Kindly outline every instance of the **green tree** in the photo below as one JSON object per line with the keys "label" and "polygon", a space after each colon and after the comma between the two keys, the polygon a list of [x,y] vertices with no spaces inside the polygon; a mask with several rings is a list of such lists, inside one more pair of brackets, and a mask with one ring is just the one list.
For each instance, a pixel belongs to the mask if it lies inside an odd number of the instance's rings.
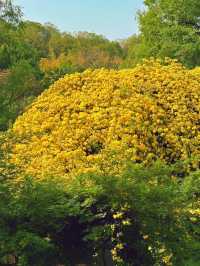
{"label": "green tree", "polygon": [[32,46],[31,46],[23,40],[22,31],[23,31],[22,14],[21,10],[18,6],[14,6],[10,0],[6,0],[1,2],[0,7],[0,69],[4,69],[8,68],[19,61],[24,59],[29,60],[34,65],[35,53]]}
{"label": "green tree", "polygon": [[47,57],[49,53],[49,42],[51,34],[50,33],[47,28],[39,23],[29,21],[25,21],[23,25],[23,28],[21,32],[21,40],[34,50],[37,56],[36,60],[39,61],[40,58],[43,57]]}
{"label": "green tree", "polygon": [[125,54],[125,58],[121,66],[122,68],[127,67],[133,67],[137,64],[140,59],[139,51],[141,44],[141,39],[140,35],[134,35],[123,41],[122,40],[121,45],[123,49]]}
{"label": "green tree", "polygon": [[21,23],[22,12],[20,7],[19,6],[13,5],[13,1],[11,0],[0,0],[0,20],[3,20],[9,23],[10,24],[15,25],[19,25],[17,24]]}
{"label": "green tree", "polygon": [[0,130],[6,130],[19,114],[23,111],[27,104],[31,102],[34,97],[39,94],[40,90],[39,86],[39,82],[37,78],[37,74],[35,69],[31,66],[29,62],[23,60],[12,66],[9,71],[7,77],[1,84],[0,97],[0,109],[1,113],[0,120]]}
{"label": "green tree", "polygon": [[139,56],[140,58],[153,56],[162,58],[167,57],[176,58],[189,67],[193,67],[200,64],[200,19],[199,15],[200,11],[200,4],[199,0],[176,0],[178,1],[170,0],[146,0],[144,3],[146,7],[145,11],[139,13],[139,20],[141,35],[141,46],[139,52]]}

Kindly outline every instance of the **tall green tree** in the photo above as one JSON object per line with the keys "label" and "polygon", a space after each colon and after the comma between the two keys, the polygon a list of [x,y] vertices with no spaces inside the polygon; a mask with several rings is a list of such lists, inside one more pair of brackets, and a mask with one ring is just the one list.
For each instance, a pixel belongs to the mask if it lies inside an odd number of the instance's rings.
{"label": "tall green tree", "polygon": [[190,68],[200,64],[200,1],[198,0],[145,0],[144,3],[146,7],[145,11],[139,13],[139,20],[141,35],[141,46],[139,52],[140,58],[152,56],[161,58],[166,57],[176,58]]}
{"label": "tall green tree", "polygon": [[28,50],[20,41],[19,30],[21,28],[22,18],[22,13],[20,7],[13,5],[12,1],[10,0],[6,0],[4,1],[0,0],[0,69],[8,68],[9,67],[18,60],[26,53],[25,50],[29,51]]}

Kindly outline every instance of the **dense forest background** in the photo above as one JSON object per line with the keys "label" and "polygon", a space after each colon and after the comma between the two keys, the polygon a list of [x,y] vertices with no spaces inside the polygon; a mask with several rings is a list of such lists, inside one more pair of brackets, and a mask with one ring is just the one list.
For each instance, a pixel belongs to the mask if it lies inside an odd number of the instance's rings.
{"label": "dense forest background", "polygon": [[[200,38],[200,0],[144,0],[145,10],[138,11],[139,33],[125,40],[111,41],[100,35],[87,32],[70,33],[60,31],[56,26],[49,23],[45,24],[24,20],[22,9],[9,0],[0,0],[0,266],[62,266],[66,265],[129,266],[199,266],[200,235],[199,224],[199,191],[200,187],[199,138]],[[96,86],[107,80],[105,91],[117,101],[117,107],[123,108],[119,131],[127,125],[128,113],[126,107],[119,105],[127,100],[136,115],[134,122],[125,134],[117,137],[116,146],[132,131],[134,143],[130,143],[128,148],[137,150],[137,158],[133,162],[127,162],[127,168],[120,176],[109,173],[100,175],[97,173],[82,175],[75,178],[66,186],[66,181],[51,176],[39,182],[32,176],[28,176],[10,162],[11,148],[15,148],[17,161],[20,157],[27,156],[24,161],[32,160],[32,152],[45,142],[46,147],[50,147],[48,138],[55,126],[54,115],[58,113],[58,121],[62,121],[64,115],[59,113],[66,104],[59,94],[57,107],[46,93],[50,104],[41,98],[32,123],[32,118],[25,115],[12,132],[12,127],[17,118],[28,109],[37,97],[58,79],[68,74],[76,73],[69,82],[67,76],[64,81],[71,91],[79,86],[79,73],[83,73],[88,68],[93,70],[103,68],[117,70],[135,68],[135,72],[107,72],[103,70],[88,72],[81,77],[90,83],[90,90],[97,90],[96,95],[91,93],[100,102],[95,111],[97,115],[95,119],[99,122],[100,109],[104,104],[104,99]],[[53,108],[49,125],[35,137],[31,131],[35,121],[40,121],[40,110]],[[72,98],[71,110],[75,112],[76,123],[70,129],[77,128],[78,119],[82,120],[92,107],[83,102],[74,107],[77,99]],[[84,156],[88,158],[97,158],[105,146],[95,139],[84,151]],[[109,92],[109,78],[111,88],[121,86],[123,91],[115,95]],[[64,133],[69,133],[67,127],[57,131],[62,145]],[[110,154],[111,168],[116,168],[115,154]],[[131,101],[130,87],[135,89],[134,93],[138,101]],[[127,88],[122,86],[116,83],[119,78],[126,80]],[[56,88],[65,94],[58,82],[52,95],[57,96]],[[109,109],[108,113],[115,115],[117,109]],[[30,139],[34,144],[31,149],[27,149]],[[104,123],[110,121],[104,113]],[[85,137],[85,131],[80,129],[81,134]],[[82,117],[77,116],[83,108]],[[60,165],[55,164],[54,168],[59,169]],[[20,154],[17,158],[17,148]],[[23,127],[24,120],[27,124]]]}

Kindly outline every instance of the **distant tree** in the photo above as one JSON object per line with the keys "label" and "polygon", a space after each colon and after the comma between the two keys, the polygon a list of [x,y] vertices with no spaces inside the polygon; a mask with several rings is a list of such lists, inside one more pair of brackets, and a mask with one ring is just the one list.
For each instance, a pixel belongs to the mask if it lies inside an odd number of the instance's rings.
{"label": "distant tree", "polygon": [[14,5],[12,0],[0,0],[0,19],[5,21],[13,25],[17,25],[21,22],[22,14],[21,8],[18,6]]}
{"label": "distant tree", "polygon": [[37,60],[38,60],[42,57],[47,57],[49,53],[49,47],[50,33],[42,24],[35,22],[30,21],[26,21],[25,23],[24,21],[24,26],[22,31],[21,33],[21,37],[22,41],[36,51],[37,55]]}
{"label": "distant tree", "polygon": [[198,0],[149,0],[145,0],[144,3],[146,7],[145,11],[139,13],[139,20],[141,35],[141,41],[142,41],[139,53],[141,57],[148,57],[152,56],[157,57],[169,57],[176,58],[189,67],[193,67],[200,64],[200,1]]}
{"label": "distant tree", "polygon": [[0,114],[1,112],[0,121],[0,130],[6,130],[9,126],[15,119],[24,109],[27,104],[31,102],[34,97],[40,93],[39,86],[39,82],[36,77],[35,69],[30,65],[28,61],[20,61],[11,67],[8,75],[6,79],[1,83],[0,98]]}
{"label": "distant tree", "polygon": [[141,44],[141,39],[140,35],[134,35],[125,40],[121,41],[121,45],[123,49],[125,54],[125,58],[123,62],[122,63],[122,67],[132,67],[136,65],[140,59],[138,51],[139,51]]}
{"label": "distant tree", "polygon": [[20,31],[22,27],[22,12],[20,8],[20,7],[13,5],[12,1],[10,0],[6,0],[4,1],[0,0],[0,69],[8,68],[10,66],[17,61],[23,58],[24,60],[24,55],[25,55],[29,54],[28,56],[30,57],[30,47],[28,49],[24,44],[23,42],[20,38]]}
{"label": "distant tree", "polygon": [[68,33],[63,33],[58,30],[53,24],[47,23],[44,26],[45,28],[48,32],[50,36],[48,44],[49,54],[50,57],[57,57],[61,55],[63,53],[67,54],[69,50],[71,50],[75,45],[75,37]]}

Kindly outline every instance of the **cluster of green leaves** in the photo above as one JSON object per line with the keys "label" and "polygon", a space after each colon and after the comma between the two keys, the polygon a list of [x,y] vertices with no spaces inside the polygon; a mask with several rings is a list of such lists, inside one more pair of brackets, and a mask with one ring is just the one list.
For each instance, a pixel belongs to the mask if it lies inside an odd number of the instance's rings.
{"label": "cluster of green leaves", "polygon": [[0,19],[2,19],[7,22],[13,25],[17,25],[21,22],[21,18],[22,14],[21,10],[19,6],[15,6],[13,5],[11,0],[0,0]]}
{"label": "cluster of green leaves", "polygon": [[13,5],[11,0],[7,0],[5,1],[1,1],[0,6],[0,69],[6,69],[10,67],[14,64],[21,60],[30,60],[33,64],[33,47],[32,47],[22,40],[23,23],[22,22],[22,14],[21,9],[17,6]]}
{"label": "cluster of green leaves", "polygon": [[[21,9],[13,4],[11,0],[7,0],[5,1],[0,1],[0,110],[1,114],[0,119],[0,130],[4,130],[8,128],[9,124],[12,123],[17,116],[30,101],[30,96],[38,95],[39,85],[39,73],[36,66],[35,53],[34,48],[27,43],[22,38],[23,26],[22,19],[22,14]],[[2,75],[5,71],[7,75]],[[1,69],[5,70],[1,73]]]}
{"label": "cluster of green leaves", "polygon": [[10,124],[14,121],[21,111],[25,109],[26,105],[30,103],[34,97],[38,95],[41,91],[37,72],[34,67],[33,68],[25,59],[24,61],[20,61],[12,66],[4,79],[1,83],[0,100],[0,110],[1,114],[0,119],[0,130],[6,130]]}
{"label": "cluster of green leaves", "polygon": [[143,11],[139,12],[138,16],[140,31],[140,33],[138,37],[140,41],[139,45],[132,40],[132,43],[129,42],[130,49],[127,59],[128,59],[133,55],[131,62],[129,64],[137,62],[143,58],[147,58],[152,56],[158,58],[163,58],[168,57],[177,59],[186,66],[191,68],[200,65],[200,59],[199,55],[200,51],[200,20],[199,16],[200,10],[200,4],[199,0],[145,0],[144,3],[145,7]]}
{"label": "cluster of green leaves", "polygon": [[121,65],[121,68],[128,68],[136,66],[136,65],[141,59],[141,52],[140,54],[141,46],[141,36],[139,35],[132,35],[132,36],[125,40],[121,41],[121,45],[124,51],[124,59]]}
{"label": "cluster of green leaves", "polygon": [[[125,173],[121,176],[82,175],[77,177],[70,185],[52,178],[38,182],[28,177],[22,184],[15,184],[8,179],[0,182],[0,261],[2,266],[8,263],[21,266],[43,266],[60,264],[67,265],[77,265],[83,263],[87,265],[168,265],[165,261],[169,258],[173,265],[198,265],[199,257],[198,251],[199,247],[198,237],[199,233],[199,225],[197,219],[191,219],[187,209],[194,209],[199,196],[200,180],[200,172],[195,172],[181,180],[175,176],[180,169],[180,165],[171,167],[158,163],[146,169],[141,165],[129,165]],[[111,255],[111,249],[113,253],[113,259]]]}

